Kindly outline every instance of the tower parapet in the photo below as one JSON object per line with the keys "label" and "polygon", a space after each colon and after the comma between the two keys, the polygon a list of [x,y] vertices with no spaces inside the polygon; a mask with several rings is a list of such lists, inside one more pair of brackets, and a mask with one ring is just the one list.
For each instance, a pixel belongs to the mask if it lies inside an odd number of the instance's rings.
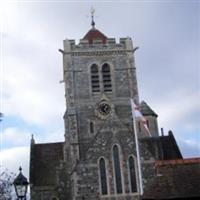
{"label": "tower parapet", "polygon": [[100,39],[93,39],[93,42],[91,43],[86,39],[80,39],[78,44],[76,44],[75,40],[67,40],[69,39],[64,40],[64,53],[70,53],[82,51],[86,52],[89,51],[101,50],[104,51],[122,51],[126,52],[127,51],[134,52],[134,48],[133,47],[131,38],[127,37],[128,38],[120,38],[118,43],[115,38],[107,38],[106,42],[105,42]]}

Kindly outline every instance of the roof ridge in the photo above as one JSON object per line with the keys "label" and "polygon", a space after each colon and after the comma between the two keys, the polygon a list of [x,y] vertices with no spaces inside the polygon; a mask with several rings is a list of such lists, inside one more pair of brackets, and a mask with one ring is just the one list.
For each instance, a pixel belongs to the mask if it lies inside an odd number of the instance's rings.
{"label": "roof ridge", "polygon": [[168,165],[172,165],[185,164],[200,163],[200,157],[195,157],[197,158],[189,158],[181,159],[165,160],[157,160],[155,163],[155,165],[156,167]]}
{"label": "roof ridge", "polygon": [[64,140],[63,142],[59,142],[45,143],[39,143],[33,145],[47,145],[60,144],[64,144]]}

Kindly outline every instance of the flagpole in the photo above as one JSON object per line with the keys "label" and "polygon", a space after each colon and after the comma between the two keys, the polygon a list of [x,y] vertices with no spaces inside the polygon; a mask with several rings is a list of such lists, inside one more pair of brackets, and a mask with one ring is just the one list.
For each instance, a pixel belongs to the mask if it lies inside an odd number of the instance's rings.
{"label": "flagpole", "polygon": [[134,102],[133,104],[133,99],[130,99],[131,103],[132,112],[133,124],[134,131],[135,141],[136,147],[137,163],[138,167],[139,181],[140,194],[143,195],[143,190],[142,175],[141,169],[140,154],[138,140],[136,125],[135,113]]}

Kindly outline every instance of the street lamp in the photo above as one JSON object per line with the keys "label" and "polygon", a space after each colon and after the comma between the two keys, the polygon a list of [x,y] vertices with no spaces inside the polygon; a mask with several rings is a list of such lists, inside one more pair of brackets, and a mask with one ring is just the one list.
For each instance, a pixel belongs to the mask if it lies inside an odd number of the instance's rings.
{"label": "street lamp", "polygon": [[17,194],[18,199],[25,200],[26,200],[26,196],[28,184],[29,184],[26,177],[22,174],[22,169],[20,166],[19,170],[20,172],[19,174],[15,179],[13,183],[15,188],[16,196]]}

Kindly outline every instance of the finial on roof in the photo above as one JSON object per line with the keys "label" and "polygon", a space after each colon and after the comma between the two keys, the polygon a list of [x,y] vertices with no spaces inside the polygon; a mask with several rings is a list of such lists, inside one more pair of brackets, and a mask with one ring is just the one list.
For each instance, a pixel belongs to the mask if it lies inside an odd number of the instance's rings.
{"label": "finial on roof", "polygon": [[20,174],[22,170],[22,169],[21,165],[19,168]]}
{"label": "finial on roof", "polygon": [[32,133],[31,138],[31,144],[35,144],[34,135]]}
{"label": "finial on roof", "polygon": [[95,27],[94,16],[95,10],[92,6],[90,12],[91,10],[91,21],[92,19],[91,24],[92,28],[95,29]]}

